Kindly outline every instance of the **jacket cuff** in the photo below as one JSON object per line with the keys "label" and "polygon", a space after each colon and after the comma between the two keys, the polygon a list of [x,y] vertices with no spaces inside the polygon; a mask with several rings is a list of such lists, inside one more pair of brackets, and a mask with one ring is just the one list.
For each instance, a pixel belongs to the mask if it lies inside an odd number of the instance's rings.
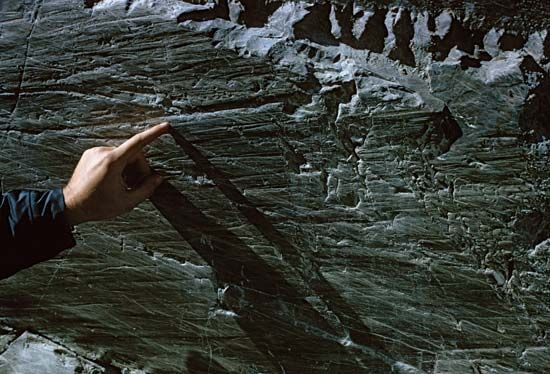
{"label": "jacket cuff", "polygon": [[62,188],[58,188],[47,192],[42,195],[38,194],[33,196],[38,198],[37,204],[32,204],[30,205],[40,209],[42,211],[36,212],[43,222],[47,222],[47,226],[51,233],[50,239],[52,244],[50,247],[52,251],[56,254],[61,251],[72,247],[76,245],[76,242],[72,234],[73,227],[68,224],[65,212],[65,201]]}
{"label": "jacket cuff", "polygon": [[21,190],[12,191],[2,195],[0,203],[0,279],[9,276],[18,271],[55,256],[60,252],[71,247],[76,244],[65,214],[65,202],[62,189],[49,190],[51,191]]}

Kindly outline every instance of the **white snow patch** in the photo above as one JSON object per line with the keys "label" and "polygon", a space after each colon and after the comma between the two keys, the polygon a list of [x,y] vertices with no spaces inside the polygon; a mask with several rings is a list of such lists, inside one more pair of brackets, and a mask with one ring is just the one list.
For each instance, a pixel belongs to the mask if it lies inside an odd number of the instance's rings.
{"label": "white snow patch", "polygon": [[424,48],[428,46],[431,42],[431,33],[428,28],[428,23],[429,15],[427,11],[417,14],[416,18],[416,22],[414,24],[414,34],[412,44],[418,48]]}
{"label": "white snow patch", "polygon": [[374,12],[370,11],[365,11],[363,15],[358,19],[354,22],[352,29],[352,33],[356,39],[359,39],[364,32],[366,25],[366,24],[370,18],[374,15]]}
{"label": "white snow patch", "polygon": [[341,37],[341,28],[336,17],[335,5],[332,5],[331,10],[329,17],[331,24],[331,32],[334,37],[339,38]]}
{"label": "white snow patch", "polygon": [[512,76],[516,75],[517,77],[521,77],[520,65],[522,61],[522,57],[520,53],[516,52],[509,52],[489,61],[484,61],[481,68],[479,69],[479,74],[485,84],[492,85],[500,83],[507,80],[510,80]]}
{"label": "white snow patch", "polygon": [[395,44],[395,36],[393,32],[393,27],[396,21],[398,14],[397,14],[391,9],[386,15],[385,21],[384,21],[386,28],[388,31],[388,35],[385,40],[385,42],[384,53],[387,54],[394,48]]}
{"label": "white snow patch", "polygon": [[275,11],[269,18],[266,27],[280,32],[278,36],[280,38],[287,38],[293,36],[293,25],[304,18],[309,12],[309,11],[305,9],[308,4],[301,2],[297,3],[291,2],[284,4]]}
{"label": "white snow patch", "polygon": [[485,49],[490,55],[494,57],[498,55],[500,51],[499,43],[498,43],[500,38],[504,32],[504,30],[498,30],[494,28],[492,28],[485,36],[483,41]]}
{"label": "white snow patch", "polygon": [[440,38],[444,38],[444,37],[450,30],[453,18],[452,13],[446,10],[441,13],[435,20],[436,25],[436,29],[435,34],[439,36]]}
{"label": "white snow patch", "polygon": [[232,0],[228,3],[229,9],[229,17],[231,22],[237,23],[240,15],[244,8],[242,4],[236,0]]}
{"label": "white snow patch", "polygon": [[[135,0],[131,5],[128,11],[129,14],[141,12],[146,12],[149,14],[155,14],[163,16],[167,19],[176,19],[180,14],[185,13],[212,8],[215,3],[208,3],[203,5],[186,3],[178,0]],[[126,4],[126,0],[123,0],[122,3]]]}
{"label": "white snow patch", "polygon": [[532,56],[539,64],[544,57],[544,42],[547,36],[548,32],[546,29],[541,32],[535,32],[529,35],[529,37],[523,49]]}

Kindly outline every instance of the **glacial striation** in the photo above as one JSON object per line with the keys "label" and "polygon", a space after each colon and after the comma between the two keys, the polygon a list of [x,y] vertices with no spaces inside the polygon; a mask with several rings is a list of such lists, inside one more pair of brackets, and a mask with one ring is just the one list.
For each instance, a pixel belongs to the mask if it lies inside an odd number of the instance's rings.
{"label": "glacial striation", "polygon": [[97,145],[115,145],[152,123],[169,120],[175,131],[149,146],[148,155],[154,168],[170,177],[150,199],[128,214],[110,221],[84,224],[76,227],[77,246],[48,261],[0,282],[0,373],[177,373],[544,373],[550,370],[550,208],[549,200],[550,42],[545,6],[527,0],[501,3],[488,7],[486,2],[426,1],[283,1],[27,0],[0,3],[0,171],[1,189],[61,187],[84,150]]}

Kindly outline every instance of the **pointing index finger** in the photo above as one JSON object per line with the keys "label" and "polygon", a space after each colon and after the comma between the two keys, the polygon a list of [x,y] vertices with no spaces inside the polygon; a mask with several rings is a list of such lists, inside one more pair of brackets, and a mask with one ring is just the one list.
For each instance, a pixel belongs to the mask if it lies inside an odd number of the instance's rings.
{"label": "pointing index finger", "polygon": [[119,146],[114,150],[114,151],[118,157],[126,160],[136,155],[144,147],[162,135],[168,133],[170,126],[167,121],[157,125],[142,132],[135,135]]}

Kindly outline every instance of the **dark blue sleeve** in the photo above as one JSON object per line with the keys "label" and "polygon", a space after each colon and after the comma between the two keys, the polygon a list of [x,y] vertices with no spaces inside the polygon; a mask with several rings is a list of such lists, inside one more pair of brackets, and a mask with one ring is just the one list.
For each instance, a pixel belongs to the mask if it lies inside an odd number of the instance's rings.
{"label": "dark blue sleeve", "polygon": [[53,257],[63,250],[71,247],[76,244],[69,225],[66,220],[64,211],[65,205],[62,188],[46,191],[24,190],[12,191],[2,195],[0,206],[0,279],[8,277],[20,270],[31,266],[39,262],[47,260]]}

